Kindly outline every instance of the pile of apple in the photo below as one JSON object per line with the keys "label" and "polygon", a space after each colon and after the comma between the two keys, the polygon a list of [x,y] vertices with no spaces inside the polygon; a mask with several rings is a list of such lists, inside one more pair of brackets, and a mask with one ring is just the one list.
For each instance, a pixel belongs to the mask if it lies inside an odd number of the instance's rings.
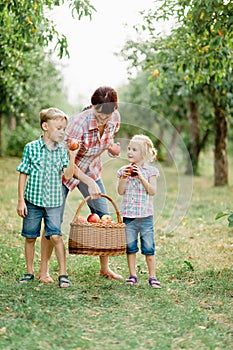
{"label": "pile of apple", "polygon": [[108,224],[106,225],[110,224],[117,223],[113,221],[111,216],[107,214],[104,215],[100,218],[98,214],[94,213],[90,214],[89,214],[87,218],[85,218],[82,216],[78,216],[77,221],[77,222],[82,223],[87,222],[91,223],[95,223]]}

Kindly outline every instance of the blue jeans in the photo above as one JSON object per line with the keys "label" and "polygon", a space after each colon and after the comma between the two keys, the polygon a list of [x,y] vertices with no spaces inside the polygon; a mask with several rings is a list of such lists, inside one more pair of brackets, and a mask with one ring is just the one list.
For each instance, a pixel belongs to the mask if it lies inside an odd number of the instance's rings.
{"label": "blue jeans", "polygon": [[48,208],[37,206],[25,200],[26,206],[27,206],[28,214],[23,219],[22,236],[28,238],[35,238],[40,237],[42,219],[44,219],[45,237],[49,239],[50,236],[55,235],[62,235],[61,230],[61,207]]}
{"label": "blue jeans", "polygon": [[[101,217],[105,214],[109,214],[109,210],[108,206],[107,199],[103,197],[99,197],[99,198],[92,200],[88,200],[87,203],[90,209],[91,213],[95,213],[99,215],[99,217]],[[88,187],[87,185],[81,182],[80,181],[77,187],[83,196],[85,198],[89,196]],[[66,199],[69,192],[68,188],[64,185],[62,186],[63,190],[63,198],[62,213],[62,217],[63,217]],[[100,179],[96,181],[97,185],[100,187],[101,193],[106,194],[105,189],[103,183],[101,179]]]}
{"label": "blue jeans", "polygon": [[154,233],[153,216],[147,216],[149,217],[137,218],[131,218],[123,217],[123,221],[126,225],[126,230],[127,250],[127,254],[134,254],[139,251],[138,242],[138,234],[139,234],[141,246],[141,253],[146,256],[155,255],[155,244]]}

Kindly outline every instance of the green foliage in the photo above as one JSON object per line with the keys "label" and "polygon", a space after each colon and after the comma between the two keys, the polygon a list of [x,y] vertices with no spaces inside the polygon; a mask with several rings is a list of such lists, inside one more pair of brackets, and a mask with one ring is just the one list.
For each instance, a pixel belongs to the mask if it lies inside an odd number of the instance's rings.
{"label": "green foliage", "polygon": [[221,218],[227,216],[228,224],[229,227],[233,227],[233,211],[222,211],[218,213],[215,218],[216,220]]}
{"label": "green foliage", "polygon": [[7,155],[21,157],[23,152],[24,146],[29,142],[38,138],[40,134],[40,130],[32,127],[29,123],[25,123],[24,124],[16,127],[15,130],[11,131],[7,130],[5,134],[5,138],[7,139],[6,151],[5,151]]}

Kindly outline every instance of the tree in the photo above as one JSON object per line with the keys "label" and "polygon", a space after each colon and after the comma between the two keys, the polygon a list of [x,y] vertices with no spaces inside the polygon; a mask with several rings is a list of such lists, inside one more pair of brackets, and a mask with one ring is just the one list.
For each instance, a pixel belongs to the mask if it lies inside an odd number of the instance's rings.
{"label": "tree", "polygon": [[157,20],[161,18],[168,20],[172,16],[176,18],[177,24],[168,37],[165,41],[160,53],[167,63],[171,54],[175,57],[175,69],[182,72],[186,75],[189,88],[192,93],[196,93],[199,90],[208,90],[208,99],[213,103],[215,114],[215,120],[214,124],[215,128],[215,178],[214,182],[215,186],[228,184],[227,141],[227,112],[233,96],[232,91],[232,83],[231,79],[232,71],[232,46],[233,31],[232,27],[233,19],[233,5],[232,1],[213,1],[207,3],[203,0],[180,1],[170,0],[168,1],[160,1],[161,5],[156,11],[150,10],[145,17],[152,38],[156,39],[153,35],[153,23]]}
{"label": "tree", "polygon": [[[151,74],[154,69],[160,72],[160,81],[167,82],[170,71],[174,71],[183,78],[187,86],[185,92],[190,101],[188,105],[192,108],[188,116],[193,126],[190,148],[190,152],[193,152],[192,162],[198,162],[198,153],[209,132],[203,134],[203,138],[199,137],[198,127],[199,119],[197,104],[197,97],[200,92],[206,97],[207,103],[211,102],[214,109],[215,122],[211,122],[215,129],[215,185],[223,185],[228,183],[227,154],[226,144],[227,132],[227,124],[226,120],[229,107],[233,97],[231,77],[232,73],[232,43],[233,31],[232,27],[233,17],[233,3],[229,1],[216,1],[208,2],[201,0],[182,1],[178,0],[156,1],[156,7],[143,14],[144,20],[143,26],[135,28],[139,30],[148,30],[151,39],[146,42],[130,43],[132,51],[127,57],[132,60],[134,66],[139,63]],[[160,20],[167,21],[169,27],[171,20],[174,24],[169,34],[163,35],[156,30]],[[137,54],[140,60],[138,61]]]}
{"label": "tree", "polygon": [[[0,0],[0,22],[1,26],[0,37],[0,59],[1,63],[0,72],[0,88],[1,92],[0,109],[0,135],[2,135],[2,129],[4,121],[12,114],[16,114],[20,115],[20,110],[28,95],[29,80],[35,71],[40,74],[40,66],[38,56],[41,55],[41,49],[47,47],[50,42],[54,41],[59,57],[69,54],[68,50],[66,36],[60,35],[56,29],[56,25],[48,19],[48,13],[55,7],[66,2],[63,0],[44,0],[40,1],[32,0],[26,1]],[[69,1],[69,5],[72,12],[73,16],[77,16],[79,21],[84,16],[90,17],[94,8],[88,0],[74,1]],[[0,138],[0,154],[2,143]]]}

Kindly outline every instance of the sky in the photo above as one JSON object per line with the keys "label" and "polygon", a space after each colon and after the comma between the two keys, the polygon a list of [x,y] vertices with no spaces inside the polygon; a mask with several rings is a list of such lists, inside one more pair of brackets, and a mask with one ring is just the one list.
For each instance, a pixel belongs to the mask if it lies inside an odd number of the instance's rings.
{"label": "sky", "polygon": [[92,20],[84,17],[79,21],[72,18],[70,11],[65,5],[52,13],[52,19],[56,22],[59,32],[65,34],[68,40],[68,47],[70,54],[70,58],[62,59],[62,71],[64,78],[65,89],[69,98],[69,102],[73,105],[85,102],[89,102],[92,94],[98,86],[109,85],[116,89],[122,85],[127,83],[127,62],[124,62],[122,58],[117,57],[113,54],[121,50],[126,40],[132,38],[136,38],[136,33],[132,28],[133,25],[142,21],[139,11],[154,7],[154,0],[91,0],[92,5],[96,8],[97,12],[93,13]]}

